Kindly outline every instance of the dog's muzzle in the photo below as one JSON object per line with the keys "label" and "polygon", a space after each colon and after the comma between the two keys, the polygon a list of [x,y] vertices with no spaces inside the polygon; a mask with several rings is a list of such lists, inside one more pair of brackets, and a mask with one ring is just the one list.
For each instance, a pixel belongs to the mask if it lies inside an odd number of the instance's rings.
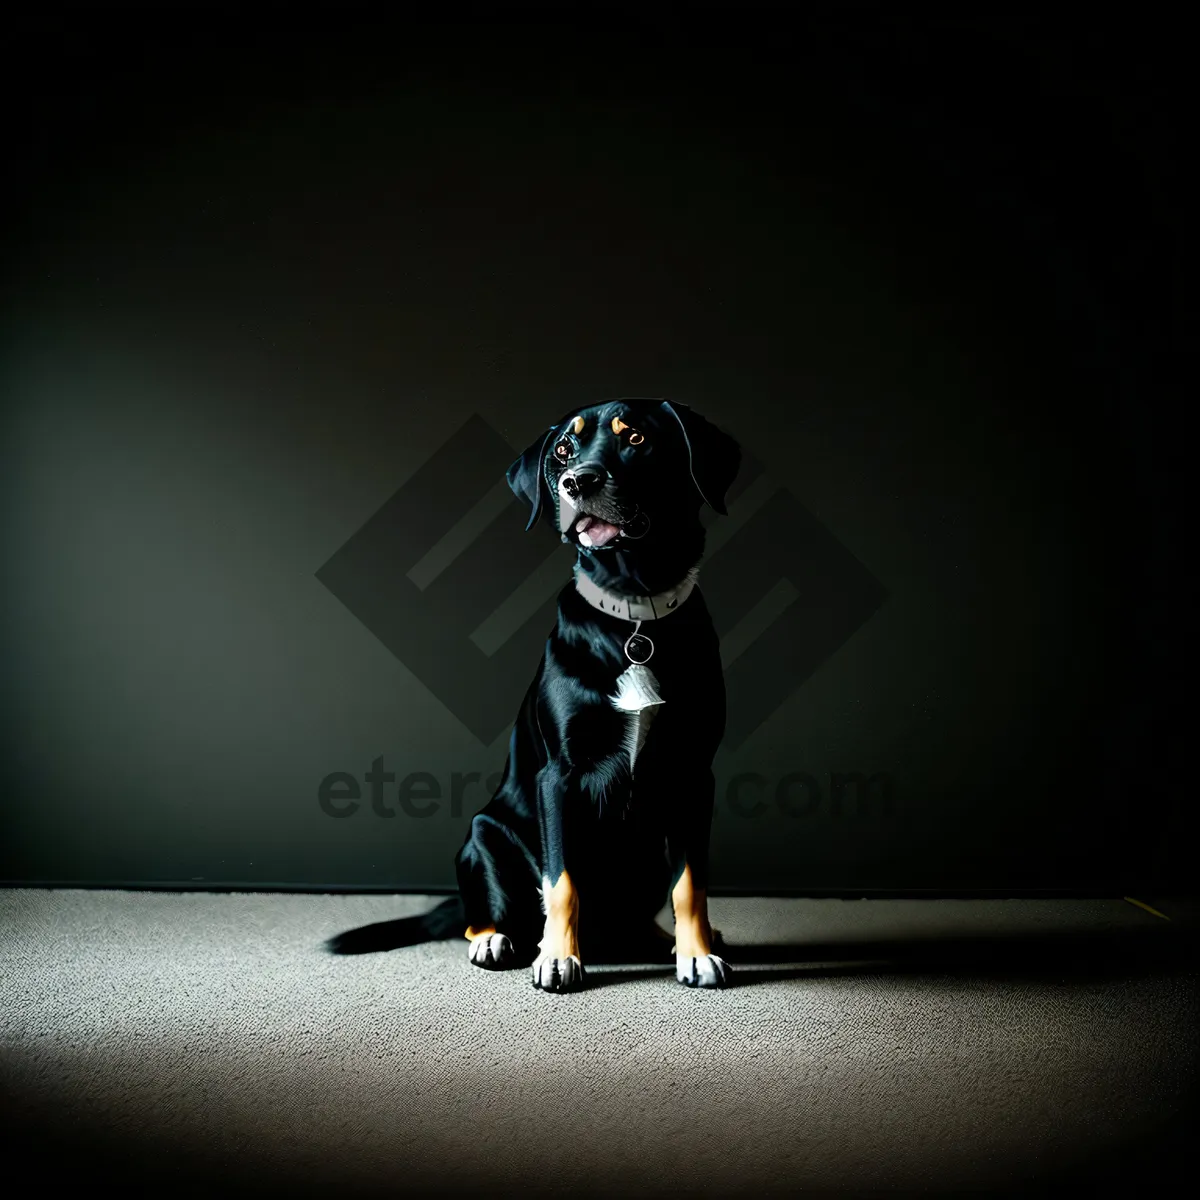
{"label": "dog's muzzle", "polygon": [[608,472],[600,465],[582,464],[561,473],[553,490],[557,511],[557,527],[563,541],[568,543],[572,530],[577,537],[580,547],[586,551],[603,548],[623,538],[639,538],[649,529],[649,520],[638,510],[627,522],[584,510],[604,489],[609,482]]}

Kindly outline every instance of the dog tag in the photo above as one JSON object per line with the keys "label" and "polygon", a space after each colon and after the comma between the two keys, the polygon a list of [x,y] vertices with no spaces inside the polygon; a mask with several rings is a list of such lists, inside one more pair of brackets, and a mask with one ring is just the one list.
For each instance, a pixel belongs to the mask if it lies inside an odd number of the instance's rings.
{"label": "dog tag", "polygon": [[640,665],[647,663],[652,656],[655,648],[653,642],[647,637],[636,632],[627,639],[624,648],[626,656],[632,663]]}
{"label": "dog tag", "polygon": [[617,692],[612,698],[613,705],[622,711],[635,712],[664,703],[656,690],[658,681],[649,668],[641,664],[633,664],[617,678]]}

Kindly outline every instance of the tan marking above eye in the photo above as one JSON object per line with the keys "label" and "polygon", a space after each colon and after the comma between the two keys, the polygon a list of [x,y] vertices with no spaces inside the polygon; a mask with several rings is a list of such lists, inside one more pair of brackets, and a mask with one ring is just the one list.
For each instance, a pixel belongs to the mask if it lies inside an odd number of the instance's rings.
{"label": "tan marking above eye", "polygon": [[585,423],[583,416],[577,416],[574,420],[572,427],[572,432],[578,435],[584,431]]}
{"label": "tan marking above eye", "polygon": [[611,426],[613,433],[618,436],[623,432],[628,431],[630,444],[635,445],[641,444],[645,440],[644,435],[624,422],[620,417],[614,417],[612,421]]}

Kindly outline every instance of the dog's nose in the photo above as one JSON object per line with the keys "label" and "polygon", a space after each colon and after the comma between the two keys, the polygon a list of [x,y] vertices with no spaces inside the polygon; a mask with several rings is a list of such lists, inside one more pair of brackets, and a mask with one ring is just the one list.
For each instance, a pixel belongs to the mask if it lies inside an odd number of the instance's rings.
{"label": "dog's nose", "polygon": [[564,476],[562,486],[569,496],[576,499],[582,499],[596,494],[604,485],[607,479],[607,473],[603,468],[587,466],[575,469]]}

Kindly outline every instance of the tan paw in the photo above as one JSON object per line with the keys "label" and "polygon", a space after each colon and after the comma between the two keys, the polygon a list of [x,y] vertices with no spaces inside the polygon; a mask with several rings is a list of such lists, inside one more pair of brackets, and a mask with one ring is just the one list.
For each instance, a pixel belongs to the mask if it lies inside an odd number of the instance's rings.
{"label": "tan paw", "polygon": [[513,965],[515,955],[511,941],[506,935],[496,932],[490,932],[474,937],[469,944],[469,959],[472,964],[485,969],[496,970],[505,969]]}
{"label": "tan paw", "polygon": [[721,958],[713,954],[693,956],[676,955],[676,977],[678,982],[690,987],[713,988],[722,988],[730,986],[732,973],[728,964]]}
{"label": "tan paw", "polygon": [[584,970],[579,958],[573,956],[558,958],[542,955],[532,965],[532,981],[535,988],[555,992],[579,991],[585,984],[586,979]]}

